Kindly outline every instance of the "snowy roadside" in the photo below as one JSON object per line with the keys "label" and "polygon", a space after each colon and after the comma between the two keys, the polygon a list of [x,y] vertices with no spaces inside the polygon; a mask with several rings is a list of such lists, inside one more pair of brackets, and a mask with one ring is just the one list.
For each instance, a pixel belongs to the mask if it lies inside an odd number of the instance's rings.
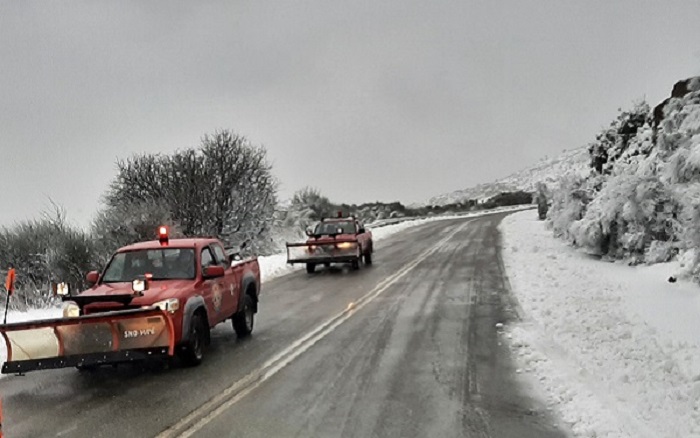
{"label": "snowy roadside", "polygon": [[700,437],[700,287],[685,282],[669,283],[665,280],[679,268],[673,263],[651,266],[630,267],[622,263],[608,263],[592,259],[555,238],[536,217],[536,212],[526,211],[507,216],[502,223],[504,264],[515,296],[519,303],[522,320],[506,328],[503,335],[508,338],[521,372],[543,390],[545,401],[571,428],[575,437]]}

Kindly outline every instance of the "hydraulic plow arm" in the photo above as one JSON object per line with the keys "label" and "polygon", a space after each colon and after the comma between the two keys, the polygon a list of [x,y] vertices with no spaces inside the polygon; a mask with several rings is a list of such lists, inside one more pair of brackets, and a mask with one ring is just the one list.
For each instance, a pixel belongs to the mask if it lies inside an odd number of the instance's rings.
{"label": "hydraulic plow arm", "polygon": [[108,312],[71,318],[65,318],[0,325],[0,332],[7,346],[7,360],[2,367],[2,373],[17,373],[35,370],[131,361],[156,356],[172,356],[174,352],[175,334],[172,320],[166,312],[157,308]]}

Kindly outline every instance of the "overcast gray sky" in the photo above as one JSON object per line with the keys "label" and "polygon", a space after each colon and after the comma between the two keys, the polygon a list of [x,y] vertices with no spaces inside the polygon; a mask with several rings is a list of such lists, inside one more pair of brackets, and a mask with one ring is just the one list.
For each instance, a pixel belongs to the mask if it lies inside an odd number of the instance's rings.
{"label": "overcast gray sky", "polygon": [[52,199],[66,208],[72,221],[88,224],[115,169],[114,160],[138,152],[166,152],[197,145],[204,133],[228,127],[267,147],[283,200],[305,185],[316,186],[336,202],[393,201],[413,202],[501,177],[564,149],[584,145],[615,116],[617,109],[645,96],[653,104],[667,96],[676,80],[700,73],[700,2],[696,1],[367,1],[52,1],[0,1],[0,225],[37,215]]}

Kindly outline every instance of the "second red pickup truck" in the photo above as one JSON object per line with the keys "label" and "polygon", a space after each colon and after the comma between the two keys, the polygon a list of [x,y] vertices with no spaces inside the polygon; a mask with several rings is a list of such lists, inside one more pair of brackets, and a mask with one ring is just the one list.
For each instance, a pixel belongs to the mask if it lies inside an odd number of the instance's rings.
{"label": "second red pickup truck", "polygon": [[359,269],[363,260],[369,266],[372,262],[372,255],[374,250],[371,230],[367,230],[363,224],[354,217],[343,217],[340,213],[337,218],[326,218],[307,230],[308,238],[306,242],[294,243],[287,243],[287,264],[305,263],[307,273],[313,273],[319,263],[329,267],[333,263],[350,263],[353,269]]}
{"label": "second red pickup truck", "polygon": [[248,336],[252,331],[261,288],[259,266],[256,258],[241,260],[238,255],[228,254],[221,241],[211,238],[168,239],[166,228],[161,227],[158,240],[138,243],[118,249],[101,273],[94,271],[87,274],[87,280],[93,286],[79,294],[70,295],[61,287],[64,303],[63,318],[1,325],[0,332],[7,345],[7,359],[2,368],[2,374],[74,366],[83,369],[105,364],[177,355],[189,366],[201,363],[205,347],[210,341],[210,329],[229,318],[238,337]]}

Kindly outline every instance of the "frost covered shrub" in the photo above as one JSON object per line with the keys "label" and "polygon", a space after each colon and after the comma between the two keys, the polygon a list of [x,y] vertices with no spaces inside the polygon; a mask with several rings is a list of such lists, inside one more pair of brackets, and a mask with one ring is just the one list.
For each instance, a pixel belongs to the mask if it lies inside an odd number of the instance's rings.
{"label": "frost covered shrub", "polygon": [[651,117],[651,113],[649,105],[643,101],[635,104],[632,109],[625,111],[620,110],[616,119],[611,122],[609,126],[601,131],[596,137],[596,141],[589,145],[589,153],[591,157],[591,167],[597,172],[601,174],[608,174],[612,173],[613,167],[618,160],[624,156],[633,139],[637,136],[639,129],[650,122]]}
{"label": "frost covered shrub", "polygon": [[644,259],[646,263],[650,264],[667,262],[673,258],[677,253],[677,247],[671,242],[652,241],[644,255]]}
{"label": "frost covered shrub", "polygon": [[695,78],[689,82],[687,94],[680,98],[671,98],[664,109],[665,116],[661,124],[661,130],[658,141],[661,156],[664,158],[664,165],[659,178],[670,187],[674,202],[680,206],[677,216],[680,248],[688,254],[683,257],[685,274],[700,281],[700,209],[700,78]]}
{"label": "frost covered shrub", "polygon": [[588,203],[593,199],[593,195],[595,188],[595,179],[591,178],[584,178],[574,174],[568,174],[563,176],[558,185],[552,192],[551,197],[551,205],[548,211],[548,221],[556,236],[569,240],[576,244],[573,240],[570,228],[573,223],[579,220],[584,216]]}
{"label": "frost covered shrub", "polygon": [[668,208],[673,205],[665,186],[655,176],[641,176],[634,174],[621,174],[610,177],[588,205],[583,217],[571,226],[570,233],[576,244],[612,258],[633,258],[641,262],[647,253],[650,245],[655,241],[668,242],[673,239],[672,226],[668,216]]}
{"label": "frost covered shrub", "polygon": [[94,266],[96,258],[96,251],[93,240],[82,231],[69,225],[62,210],[57,208],[54,212],[45,214],[41,219],[22,222],[10,227],[0,228],[0,264],[3,276],[11,263],[17,271],[16,292],[10,300],[10,307],[22,310],[29,308],[44,307],[53,303],[55,299],[50,292],[52,282],[67,282],[74,288],[85,288],[84,274]]}

